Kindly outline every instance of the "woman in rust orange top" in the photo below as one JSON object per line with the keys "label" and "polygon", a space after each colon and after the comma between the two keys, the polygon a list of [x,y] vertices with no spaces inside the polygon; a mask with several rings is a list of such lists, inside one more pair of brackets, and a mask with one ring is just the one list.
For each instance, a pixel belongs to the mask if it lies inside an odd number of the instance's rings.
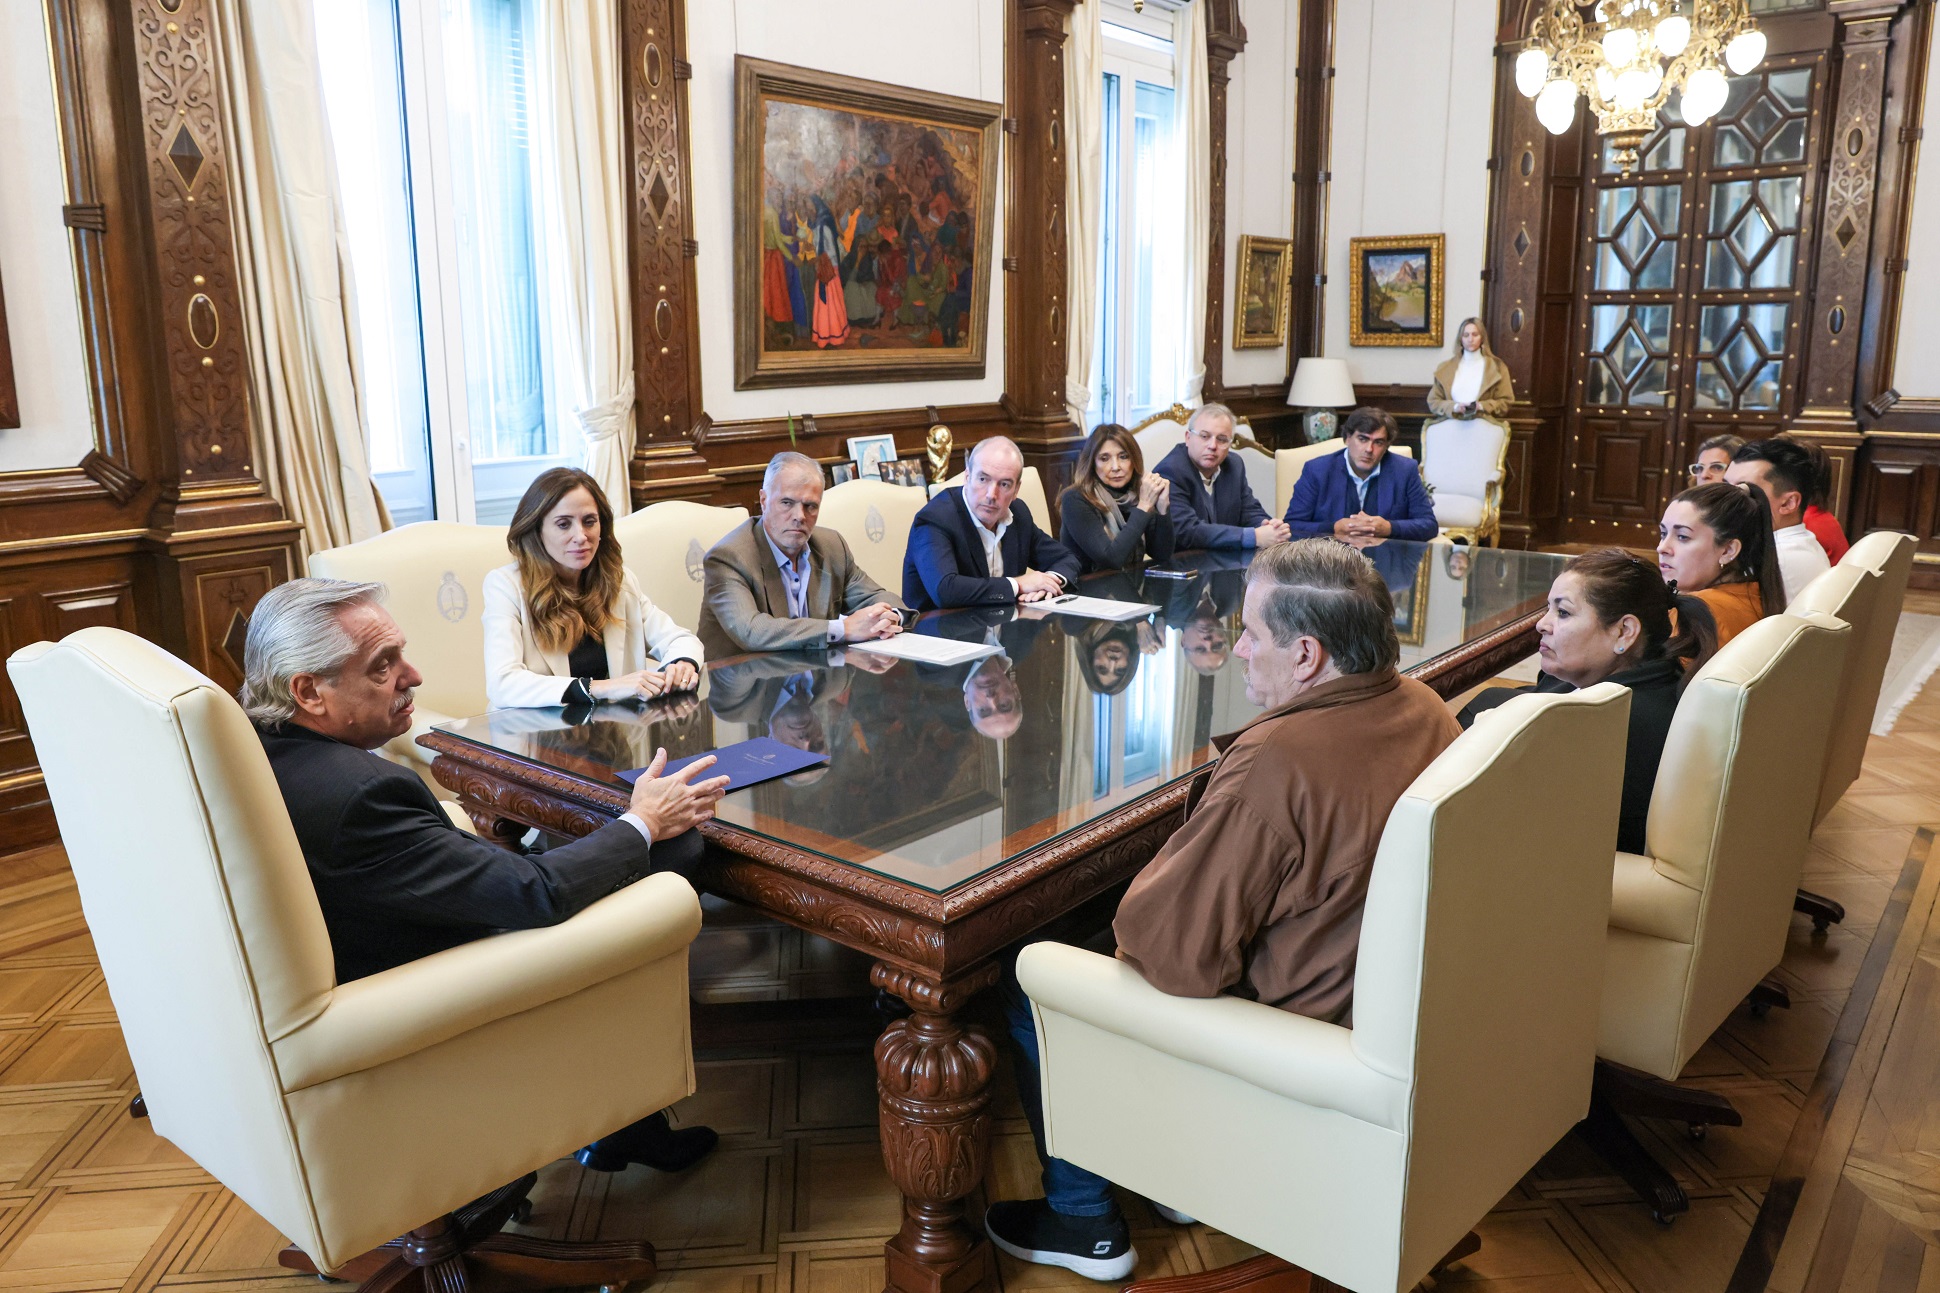
{"label": "woman in rust orange top", "polygon": [[1660,572],[1678,593],[1696,596],[1707,604],[1715,620],[1719,646],[1765,615],[1783,609],[1786,604],[1772,537],[1770,507],[1762,492],[1720,482],[1689,488],[1674,498],[1662,518],[1657,554]]}

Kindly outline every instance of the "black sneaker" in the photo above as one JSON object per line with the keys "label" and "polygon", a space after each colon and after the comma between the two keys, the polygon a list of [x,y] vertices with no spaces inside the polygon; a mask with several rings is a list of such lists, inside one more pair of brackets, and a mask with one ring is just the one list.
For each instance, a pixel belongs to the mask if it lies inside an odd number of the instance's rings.
{"label": "black sneaker", "polygon": [[1137,1259],[1125,1220],[1117,1210],[1103,1217],[1074,1217],[1054,1211],[1045,1199],[996,1202],[986,1211],[985,1231],[998,1248],[1021,1261],[1061,1267],[1097,1281],[1122,1281],[1131,1275]]}
{"label": "black sneaker", "polygon": [[630,1164],[637,1163],[665,1172],[679,1172],[688,1169],[712,1152],[719,1139],[712,1129],[699,1126],[676,1129],[671,1128],[664,1110],[598,1140],[576,1152],[575,1158],[588,1169],[603,1172],[621,1172]]}

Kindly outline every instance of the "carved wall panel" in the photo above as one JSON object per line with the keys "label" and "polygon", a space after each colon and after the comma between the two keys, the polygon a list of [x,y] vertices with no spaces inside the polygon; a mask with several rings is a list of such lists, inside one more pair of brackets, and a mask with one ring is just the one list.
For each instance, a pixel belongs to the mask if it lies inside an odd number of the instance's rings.
{"label": "carved wall panel", "polygon": [[1230,61],[1245,49],[1246,33],[1240,20],[1237,0],[1208,0],[1207,12],[1209,77],[1210,175],[1208,287],[1204,331],[1204,400],[1218,400],[1223,394],[1223,345],[1227,193],[1227,128]]}
{"label": "carved wall panel", "polygon": [[209,0],[182,0],[171,9],[158,0],[133,0],[132,17],[151,222],[159,277],[159,327],[166,354],[176,449],[185,486],[250,478],[252,463],[248,417],[247,360],[236,281],[227,170]]}

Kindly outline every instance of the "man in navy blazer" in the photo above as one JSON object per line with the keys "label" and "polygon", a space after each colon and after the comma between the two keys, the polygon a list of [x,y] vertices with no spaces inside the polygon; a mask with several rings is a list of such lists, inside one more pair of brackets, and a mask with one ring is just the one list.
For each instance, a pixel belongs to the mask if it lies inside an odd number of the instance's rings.
{"label": "man in navy blazer", "polygon": [[1383,410],[1364,406],[1351,412],[1342,428],[1344,450],[1309,461],[1296,486],[1284,520],[1294,537],[1328,536],[1346,539],[1390,538],[1423,541],[1433,538],[1439,530],[1430,497],[1412,458],[1387,453],[1399,430],[1393,418]]}
{"label": "man in navy blazer", "polygon": [[929,502],[914,518],[906,554],[903,578],[904,601],[915,611],[1034,602],[1059,594],[1079,577],[1079,562],[1066,548],[1036,526],[1027,506],[1017,499],[1024,465],[1020,448],[1006,437],[992,437],[973,446],[966,460],[965,485],[944,490]]}
{"label": "man in navy blazer", "polygon": [[1235,417],[1225,405],[1211,402],[1195,410],[1188,422],[1184,442],[1175,448],[1153,469],[1172,484],[1172,515],[1178,549],[1256,548],[1287,540],[1290,536],[1283,522],[1271,518],[1252,492],[1241,464],[1227,462],[1235,434]]}

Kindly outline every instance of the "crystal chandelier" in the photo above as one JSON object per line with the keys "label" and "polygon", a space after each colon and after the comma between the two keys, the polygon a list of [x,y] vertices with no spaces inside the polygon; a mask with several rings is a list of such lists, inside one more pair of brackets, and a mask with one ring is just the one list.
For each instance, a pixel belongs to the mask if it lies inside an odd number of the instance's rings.
{"label": "crystal chandelier", "polygon": [[1767,40],[1749,18],[1746,0],[1601,0],[1593,4],[1576,0],[1547,0],[1530,27],[1529,46],[1518,57],[1514,68],[1518,90],[1535,101],[1536,116],[1551,133],[1562,134],[1574,123],[1578,93],[1587,97],[1597,116],[1599,132],[1609,137],[1617,164],[1626,176],[1636,167],[1640,144],[1657,126],[1657,113],[1674,89],[1682,92],[1679,110],[1686,124],[1700,125],[1723,107],[1728,93],[1724,68],[1745,76],[1761,63]]}

